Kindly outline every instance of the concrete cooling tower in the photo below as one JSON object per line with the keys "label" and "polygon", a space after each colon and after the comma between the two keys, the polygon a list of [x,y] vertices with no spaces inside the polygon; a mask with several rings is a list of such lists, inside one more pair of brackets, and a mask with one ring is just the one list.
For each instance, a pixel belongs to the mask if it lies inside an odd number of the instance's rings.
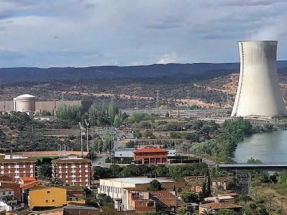
{"label": "concrete cooling tower", "polygon": [[263,116],[286,115],[286,111],[279,85],[277,70],[277,64],[276,60],[277,50],[277,41],[246,41],[242,42],[239,42],[240,62],[240,73],[238,87],[236,97],[231,116]]}

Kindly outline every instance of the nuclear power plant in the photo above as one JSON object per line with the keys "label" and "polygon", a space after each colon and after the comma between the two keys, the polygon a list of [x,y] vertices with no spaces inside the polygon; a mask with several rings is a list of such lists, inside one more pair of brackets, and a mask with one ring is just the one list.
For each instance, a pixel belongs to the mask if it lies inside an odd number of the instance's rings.
{"label": "nuclear power plant", "polygon": [[251,116],[267,116],[271,117],[277,115],[286,115],[286,110],[279,84],[279,81],[277,71],[277,41],[243,41],[238,43],[240,55],[240,74],[236,97],[231,116],[239,117],[240,116],[244,117]]}

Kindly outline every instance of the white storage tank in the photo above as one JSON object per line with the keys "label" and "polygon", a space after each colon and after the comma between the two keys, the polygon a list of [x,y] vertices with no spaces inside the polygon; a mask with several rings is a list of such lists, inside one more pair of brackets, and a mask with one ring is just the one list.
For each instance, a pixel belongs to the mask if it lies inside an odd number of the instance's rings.
{"label": "white storage tank", "polygon": [[36,100],[35,96],[27,94],[23,94],[13,99],[14,105],[14,111],[18,112],[35,112],[35,100]]}

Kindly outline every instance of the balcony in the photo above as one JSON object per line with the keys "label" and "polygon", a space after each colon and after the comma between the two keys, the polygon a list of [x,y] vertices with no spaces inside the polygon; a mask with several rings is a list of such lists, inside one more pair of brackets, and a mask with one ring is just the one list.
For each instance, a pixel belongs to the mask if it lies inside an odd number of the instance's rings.
{"label": "balcony", "polygon": [[88,168],[90,166],[86,165],[85,164],[85,168]]}
{"label": "balcony", "polygon": [[76,173],[76,171],[74,170],[72,170],[71,173]]}
{"label": "balcony", "polygon": [[14,168],[19,168],[19,165],[14,165]]}
{"label": "balcony", "polygon": [[76,168],[76,166],[74,165],[70,166],[73,168]]}
{"label": "balcony", "polygon": [[33,168],[35,166],[31,165],[30,164],[30,168]]}
{"label": "balcony", "polygon": [[85,170],[85,173],[89,172],[87,171],[89,170]]}

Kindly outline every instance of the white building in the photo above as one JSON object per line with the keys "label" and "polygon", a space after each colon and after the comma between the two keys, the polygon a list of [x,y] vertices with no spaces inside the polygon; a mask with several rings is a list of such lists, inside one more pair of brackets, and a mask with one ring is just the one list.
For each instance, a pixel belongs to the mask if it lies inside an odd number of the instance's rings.
{"label": "white building", "polygon": [[[98,194],[105,194],[109,196],[114,200],[115,204],[115,208],[118,210],[126,210],[128,206],[128,195],[127,191],[124,190],[124,188],[135,188],[137,184],[138,185],[143,184],[149,184],[152,180],[156,179],[155,178],[137,177],[133,177],[135,178],[118,178],[104,179],[100,179],[100,186],[98,189]],[[163,178],[156,178],[157,179],[160,183],[169,182],[173,182],[173,180],[171,180]]]}
{"label": "white building", "polygon": [[134,153],[132,152],[136,149],[134,148],[119,148],[115,150],[115,156],[113,157],[119,158],[123,157],[124,158],[132,158],[134,157]]}

